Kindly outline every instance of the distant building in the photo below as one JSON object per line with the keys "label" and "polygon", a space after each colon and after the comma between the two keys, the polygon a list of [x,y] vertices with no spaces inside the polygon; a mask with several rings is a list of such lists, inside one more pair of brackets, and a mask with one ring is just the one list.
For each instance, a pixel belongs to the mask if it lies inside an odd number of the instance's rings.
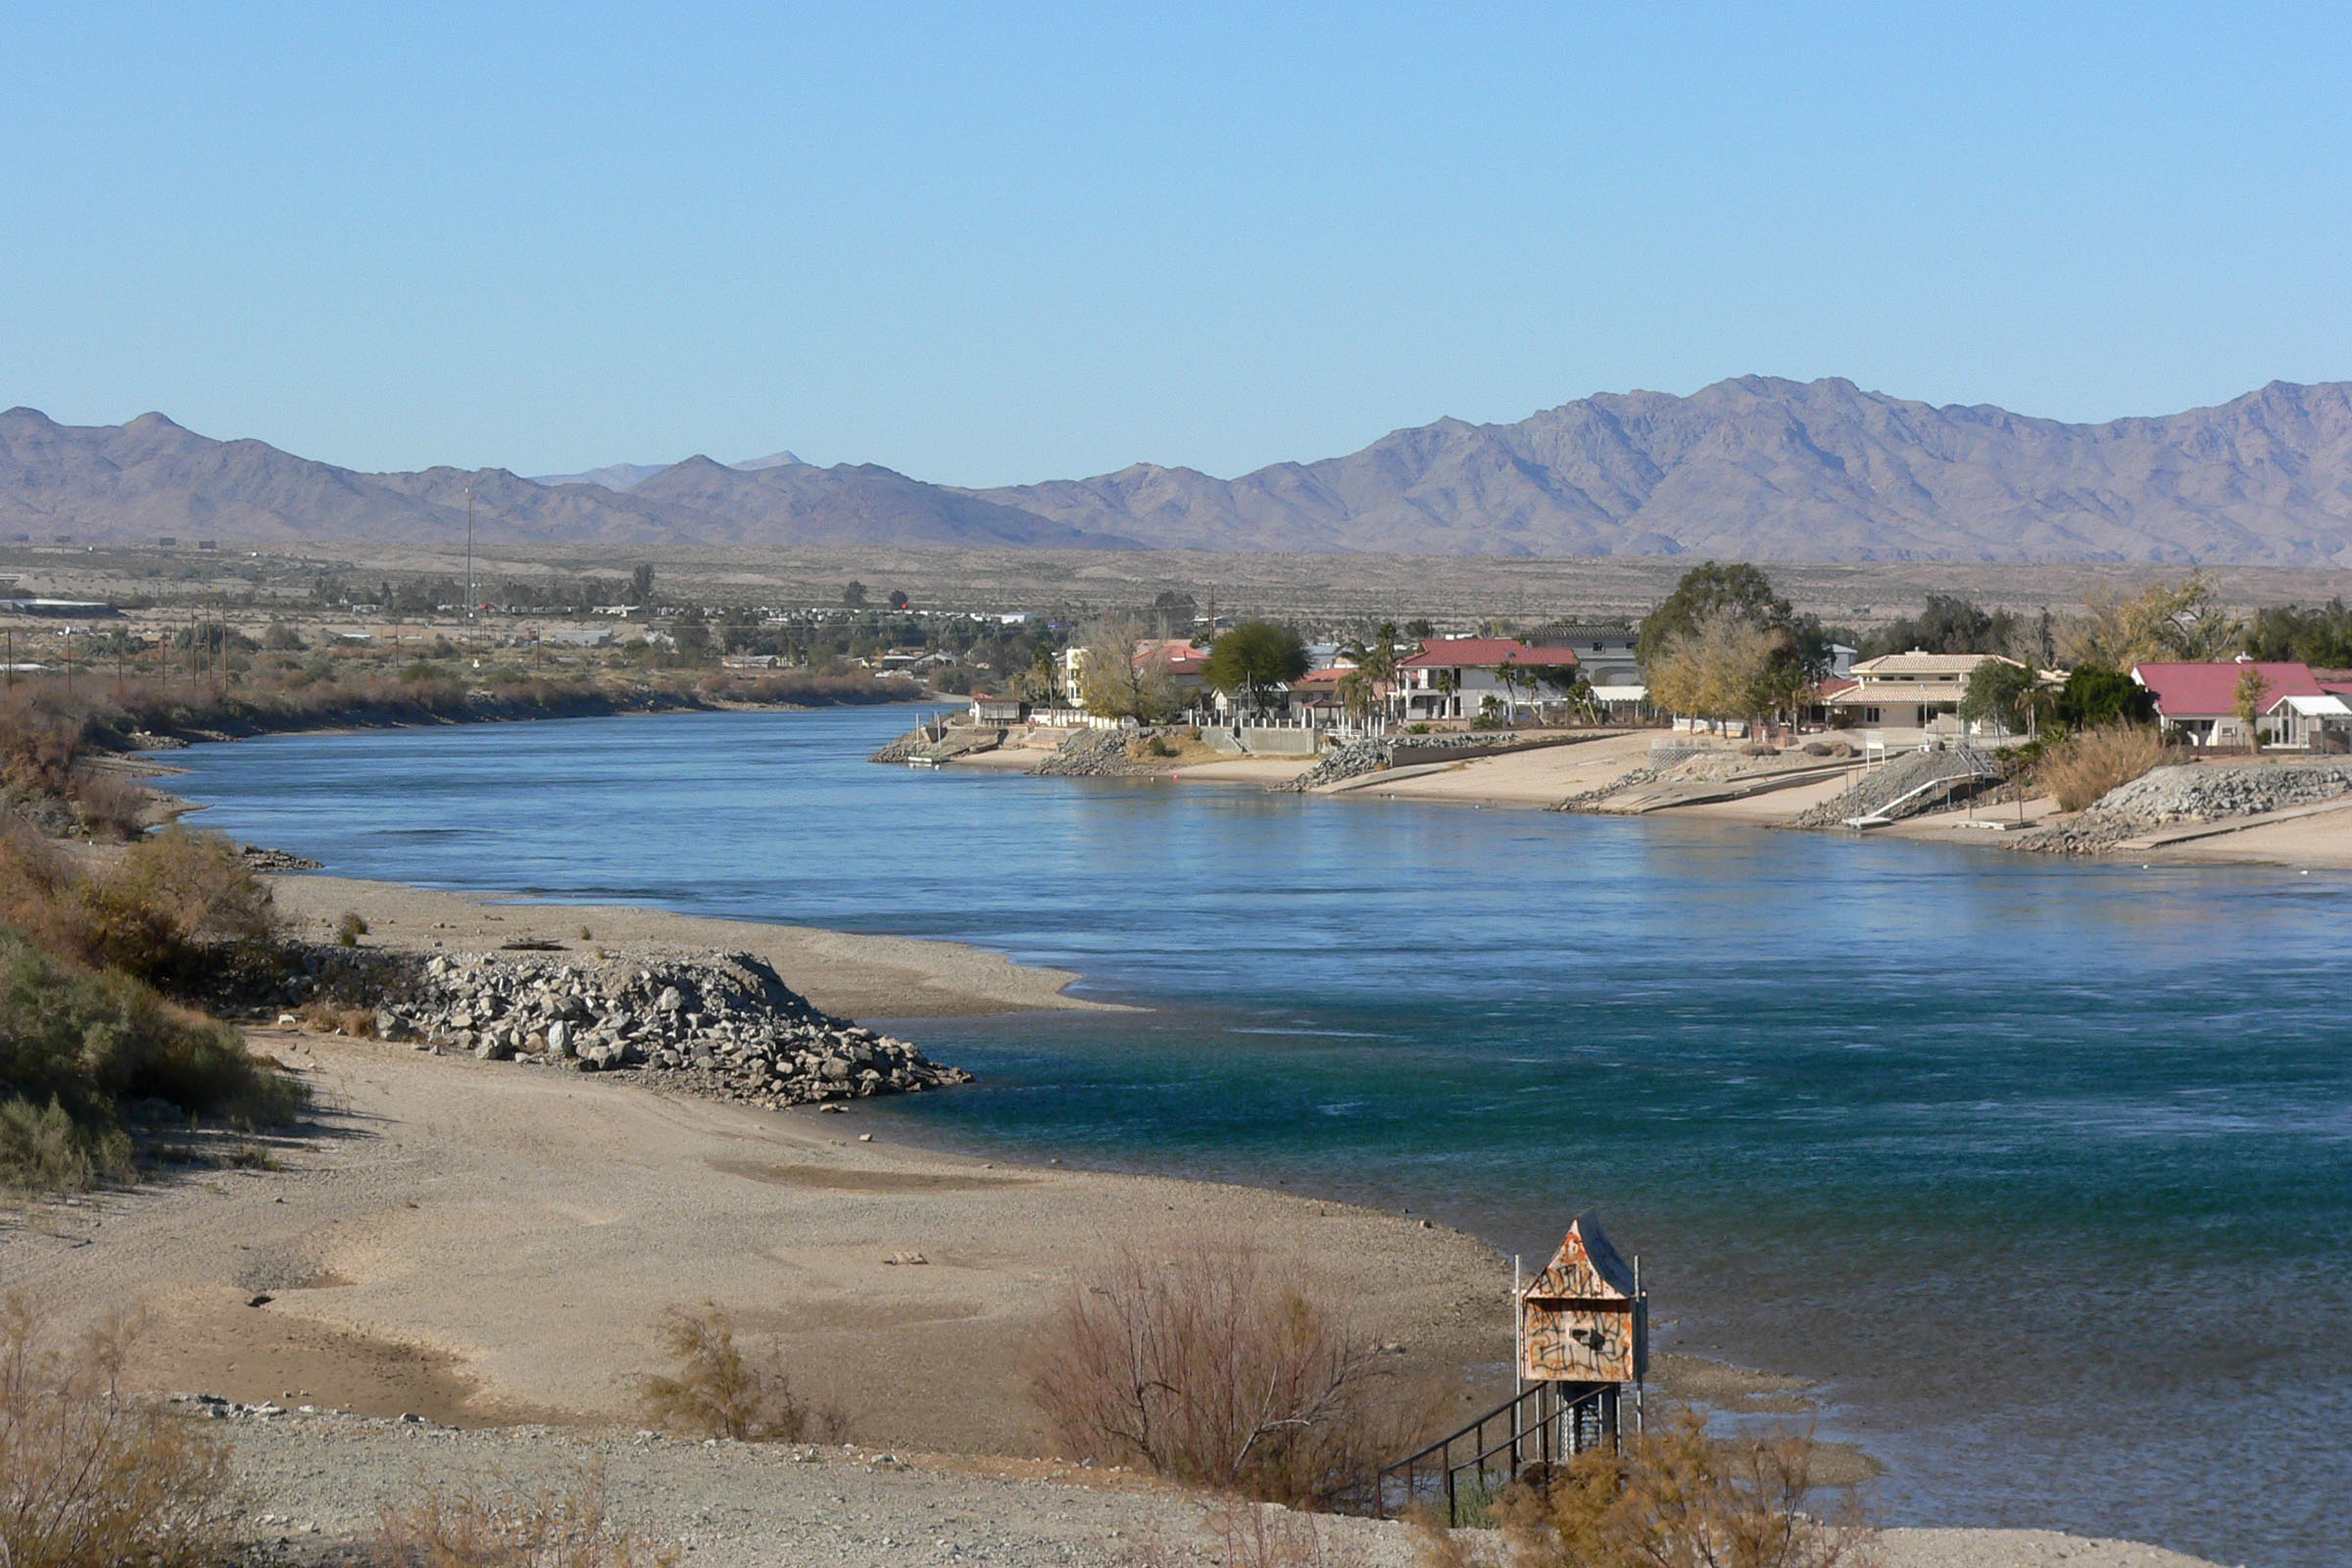
{"label": "distant building", "polygon": [[1844,714],[1863,727],[1917,731],[1959,738],[1974,731],[1957,716],[1972,675],[1990,660],[2024,668],[2018,662],[1987,654],[1932,654],[1915,650],[1852,662],[1844,685],[1836,678],[1822,684],[1824,706],[1834,714]]}
{"label": "distant building", "polygon": [[2252,740],[2237,712],[2239,687],[2249,671],[2259,674],[2265,685],[2256,722],[2271,745],[2294,749],[2339,746],[2352,735],[2352,682],[2322,681],[2304,663],[2240,661],[2209,663],[2156,662],[2134,665],[2131,677],[2152,695],[2160,721],[2198,746],[2247,746]]}

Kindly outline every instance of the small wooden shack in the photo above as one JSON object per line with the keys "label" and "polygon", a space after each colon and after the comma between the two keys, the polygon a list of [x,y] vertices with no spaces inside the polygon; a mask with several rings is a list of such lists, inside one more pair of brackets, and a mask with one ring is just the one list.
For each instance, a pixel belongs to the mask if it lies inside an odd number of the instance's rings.
{"label": "small wooden shack", "polygon": [[1570,1223],[1564,1241],[1546,1267],[1520,1291],[1520,1375],[1529,1382],[1623,1385],[1642,1381],[1647,1369],[1646,1305],[1635,1272],[1611,1247],[1592,1210],[1583,1211]]}

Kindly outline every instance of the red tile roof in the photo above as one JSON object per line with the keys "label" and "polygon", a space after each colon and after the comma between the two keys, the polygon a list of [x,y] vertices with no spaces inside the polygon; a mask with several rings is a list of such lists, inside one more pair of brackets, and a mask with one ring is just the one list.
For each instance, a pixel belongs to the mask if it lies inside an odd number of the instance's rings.
{"label": "red tile roof", "polygon": [[2287,696],[2328,696],[2304,662],[2242,662],[2204,663],[2169,662],[2137,664],[2131,673],[2153,695],[2160,715],[2172,721],[2186,717],[2216,717],[2233,714],[2236,705],[2236,688],[2248,669],[2259,670],[2268,684],[2264,711],[2274,710]]}
{"label": "red tile roof", "polygon": [[1355,672],[1353,666],[1333,666],[1322,669],[1312,670],[1293,684],[1293,689],[1313,686],[1335,686],[1345,677]]}
{"label": "red tile roof", "polygon": [[1451,638],[1423,641],[1419,653],[1401,662],[1402,668],[1496,668],[1508,664],[1540,667],[1578,664],[1576,652],[1565,647],[1532,647],[1513,638]]}

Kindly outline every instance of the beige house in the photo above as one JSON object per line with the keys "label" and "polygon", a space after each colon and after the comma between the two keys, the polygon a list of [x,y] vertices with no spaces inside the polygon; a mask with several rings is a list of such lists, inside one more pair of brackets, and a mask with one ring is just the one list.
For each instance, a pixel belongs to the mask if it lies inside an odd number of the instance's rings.
{"label": "beige house", "polygon": [[1915,731],[1957,738],[1971,734],[1997,735],[2006,733],[1991,725],[1970,727],[1959,718],[1958,710],[1974,672],[1988,660],[2025,667],[1998,655],[1976,654],[1940,655],[1915,651],[1857,662],[1850,667],[1851,684],[1825,696],[1824,703],[1833,714],[1850,714],[1852,723],[1861,728]]}

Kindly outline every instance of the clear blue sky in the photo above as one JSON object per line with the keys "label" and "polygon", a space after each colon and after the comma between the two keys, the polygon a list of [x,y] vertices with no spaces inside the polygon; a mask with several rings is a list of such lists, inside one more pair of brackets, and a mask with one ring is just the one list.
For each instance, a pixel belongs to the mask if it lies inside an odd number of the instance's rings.
{"label": "clear blue sky", "polygon": [[525,472],[781,449],[969,484],[1079,475],[1150,459],[1231,474],[1273,460],[1332,455],[1443,415],[1502,421],[1598,390],[1690,390],[1727,374],[1841,375],[1900,395],[2088,420],[2221,401],[2267,381],[2352,378],[2352,21],[2340,6],[254,6],[196,4],[13,7],[0,74],[0,399],[97,423],[159,408],[191,426],[365,468],[497,464]]}

